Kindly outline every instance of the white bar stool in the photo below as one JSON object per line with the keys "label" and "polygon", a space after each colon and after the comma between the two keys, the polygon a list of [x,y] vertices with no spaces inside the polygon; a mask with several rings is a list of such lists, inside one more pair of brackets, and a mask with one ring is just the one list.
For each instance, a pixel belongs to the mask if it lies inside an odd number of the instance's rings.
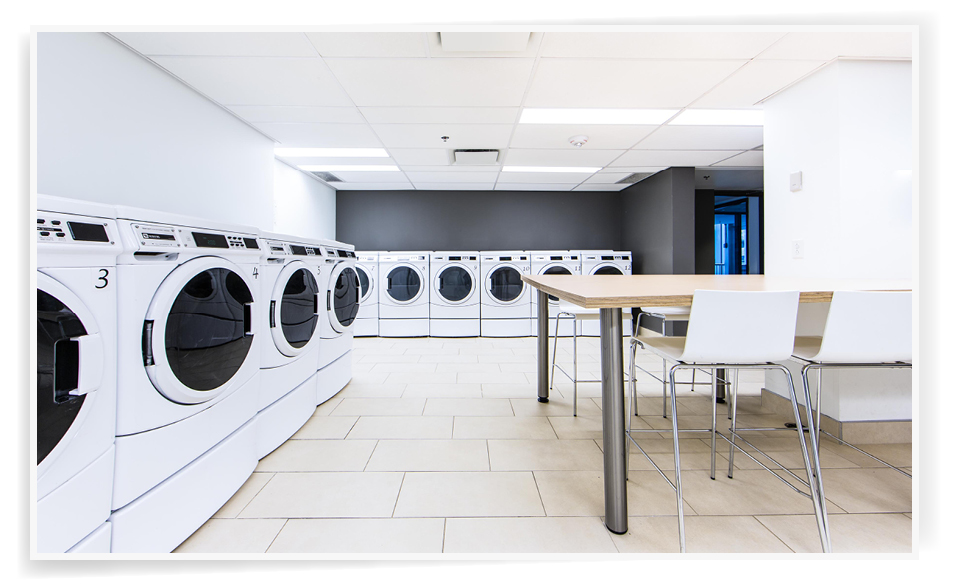
{"label": "white bar stool", "polygon": [[[812,419],[812,406],[809,389],[809,370],[817,371],[815,419],[817,450],[821,432],[841,443],[910,478],[912,475],[829,433],[821,430],[822,374],[823,369],[862,368],[912,368],[912,292],[878,292],[834,291],[822,337],[796,337],[793,357],[805,363],[802,369],[802,378],[805,391],[808,416]],[[823,483],[820,472],[817,477],[817,489],[825,506]]]}
{"label": "white bar stool", "polygon": [[[627,431],[627,437],[644,455],[676,492],[681,553],[685,551],[685,533],[681,476],[675,376],[677,371],[683,369],[775,369],[784,372],[789,384],[791,404],[796,421],[796,428],[807,476],[805,481],[788,471],[783,465],[779,467],[809,489],[806,493],[744,451],[740,450],[794,490],[812,500],[822,547],[825,552],[829,551],[825,520],[813,476],[818,470],[817,452],[811,416],[809,420],[812,449],[807,448],[791,375],[788,369],[777,363],[790,358],[793,347],[799,298],[799,291],[766,292],[697,290],[694,295],[686,337],[637,337],[644,347],[674,364],[669,370],[671,415],[674,450],[675,482],[671,482],[632,436],[639,432],[658,432],[658,429]],[[731,431],[732,441],[716,430],[716,380],[714,376],[711,380],[712,396],[711,429],[683,429],[682,432],[709,432],[711,443],[711,478],[715,480],[716,444],[717,436],[731,442],[731,455],[735,446],[735,431]]]}
{"label": "white bar stool", "polygon": [[[549,389],[553,390],[555,368],[566,376],[574,383],[573,416],[577,417],[577,407],[578,383],[600,383],[602,380],[578,380],[577,345],[577,321],[599,320],[599,309],[588,309],[564,300],[559,300],[559,311],[556,319],[554,333],[554,346],[552,354],[552,364]],[[556,364],[557,346],[560,324],[561,320],[572,319],[573,333],[573,375],[566,372],[560,365]],[[622,308],[622,315],[630,315],[630,308]]]}

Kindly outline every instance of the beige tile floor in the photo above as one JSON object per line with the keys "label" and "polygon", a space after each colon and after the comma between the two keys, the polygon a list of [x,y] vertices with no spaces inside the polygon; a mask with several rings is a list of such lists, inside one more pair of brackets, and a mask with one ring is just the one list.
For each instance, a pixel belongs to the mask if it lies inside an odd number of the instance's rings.
{"label": "beige tile floor", "polygon": [[[536,339],[398,339],[356,338],[353,381],[321,407],[295,436],[262,460],[244,487],[175,552],[312,553],[657,553],[678,551],[675,496],[639,450],[633,449],[629,461],[629,533],[615,536],[604,528],[600,387],[595,383],[580,384],[578,417],[571,416],[572,385],[558,373],[549,404],[536,401]],[[683,470],[688,553],[820,553],[811,504],[747,458],[736,454],[734,479],[727,479],[729,445],[719,440],[716,481],[709,478],[710,452],[708,435],[681,432],[681,466]],[[834,552],[904,553],[912,551],[912,481],[826,439],[821,452]],[[640,435],[639,444],[672,477],[672,438],[662,412],[661,387],[642,373],[638,378],[640,416],[633,419],[634,428],[661,429]],[[747,371],[740,375],[739,424],[780,427],[787,420],[761,406],[762,372]],[[798,474],[802,464],[795,434],[752,432],[750,441]],[[709,385],[699,385],[694,392],[681,386],[678,401],[682,428],[704,428],[710,423]],[[599,378],[599,340],[589,337],[579,341],[580,378]],[[871,448],[895,465],[911,467],[911,445],[875,445]],[[658,372],[663,368],[659,358],[639,353],[639,363]],[[558,361],[571,364],[570,343],[562,343]],[[725,406],[720,405],[719,427],[726,428]]]}

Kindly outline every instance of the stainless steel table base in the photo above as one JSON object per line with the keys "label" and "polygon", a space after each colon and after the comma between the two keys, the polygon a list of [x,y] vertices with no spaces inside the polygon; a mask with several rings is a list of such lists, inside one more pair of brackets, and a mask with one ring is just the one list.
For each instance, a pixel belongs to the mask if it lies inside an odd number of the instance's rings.
{"label": "stainless steel table base", "polygon": [[538,367],[537,371],[538,387],[538,401],[544,403],[549,401],[548,358],[549,344],[548,345],[549,315],[549,303],[548,294],[538,289],[537,315],[538,319],[537,341],[538,349]]}
{"label": "stainless steel table base", "polygon": [[627,505],[627,449],[625,432],[625,414],[623,380],[622,327],[622,313],[620,308],[600,309],[601,379],[604,461],[605,523],[610,531],[622,535],[628,531]]}

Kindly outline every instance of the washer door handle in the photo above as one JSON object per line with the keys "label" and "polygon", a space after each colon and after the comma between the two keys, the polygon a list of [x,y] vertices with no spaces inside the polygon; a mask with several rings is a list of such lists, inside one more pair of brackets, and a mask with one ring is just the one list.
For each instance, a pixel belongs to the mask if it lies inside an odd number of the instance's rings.
{"label": "washer door handle", "polygon": [[68,393],[72,396],[81,396],[97,390],[102,382],[104,352],[102,338],[97,334],[91,334],[72,339],[78,343],[78,350],[79,354],[78,365],[77,387]]}

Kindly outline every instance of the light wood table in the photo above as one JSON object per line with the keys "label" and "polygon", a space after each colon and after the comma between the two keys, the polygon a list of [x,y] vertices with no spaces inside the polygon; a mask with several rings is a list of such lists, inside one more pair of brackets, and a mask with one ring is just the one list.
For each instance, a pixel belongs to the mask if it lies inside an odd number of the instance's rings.
{"label": "light wood table", "polygon": [[610,531],[620,534],[628,532],[627,518],[625,412],[624,402],[621,307],[684,306],[691,305],[695,290],[770,291],[800,290],[800,302],[829,302],[835,290],[872,291],[911,290],[911,282],[907,280],[886,280],[778,277],[759,275],[644,275],[622,276],[524,275],[521,279],[538,290],[537,314],[538,324],[538,400],[546,403],[549,399],[548,344],[549,294],[585,308],[600,309],[601,381],[604,464],[605,524]]}

